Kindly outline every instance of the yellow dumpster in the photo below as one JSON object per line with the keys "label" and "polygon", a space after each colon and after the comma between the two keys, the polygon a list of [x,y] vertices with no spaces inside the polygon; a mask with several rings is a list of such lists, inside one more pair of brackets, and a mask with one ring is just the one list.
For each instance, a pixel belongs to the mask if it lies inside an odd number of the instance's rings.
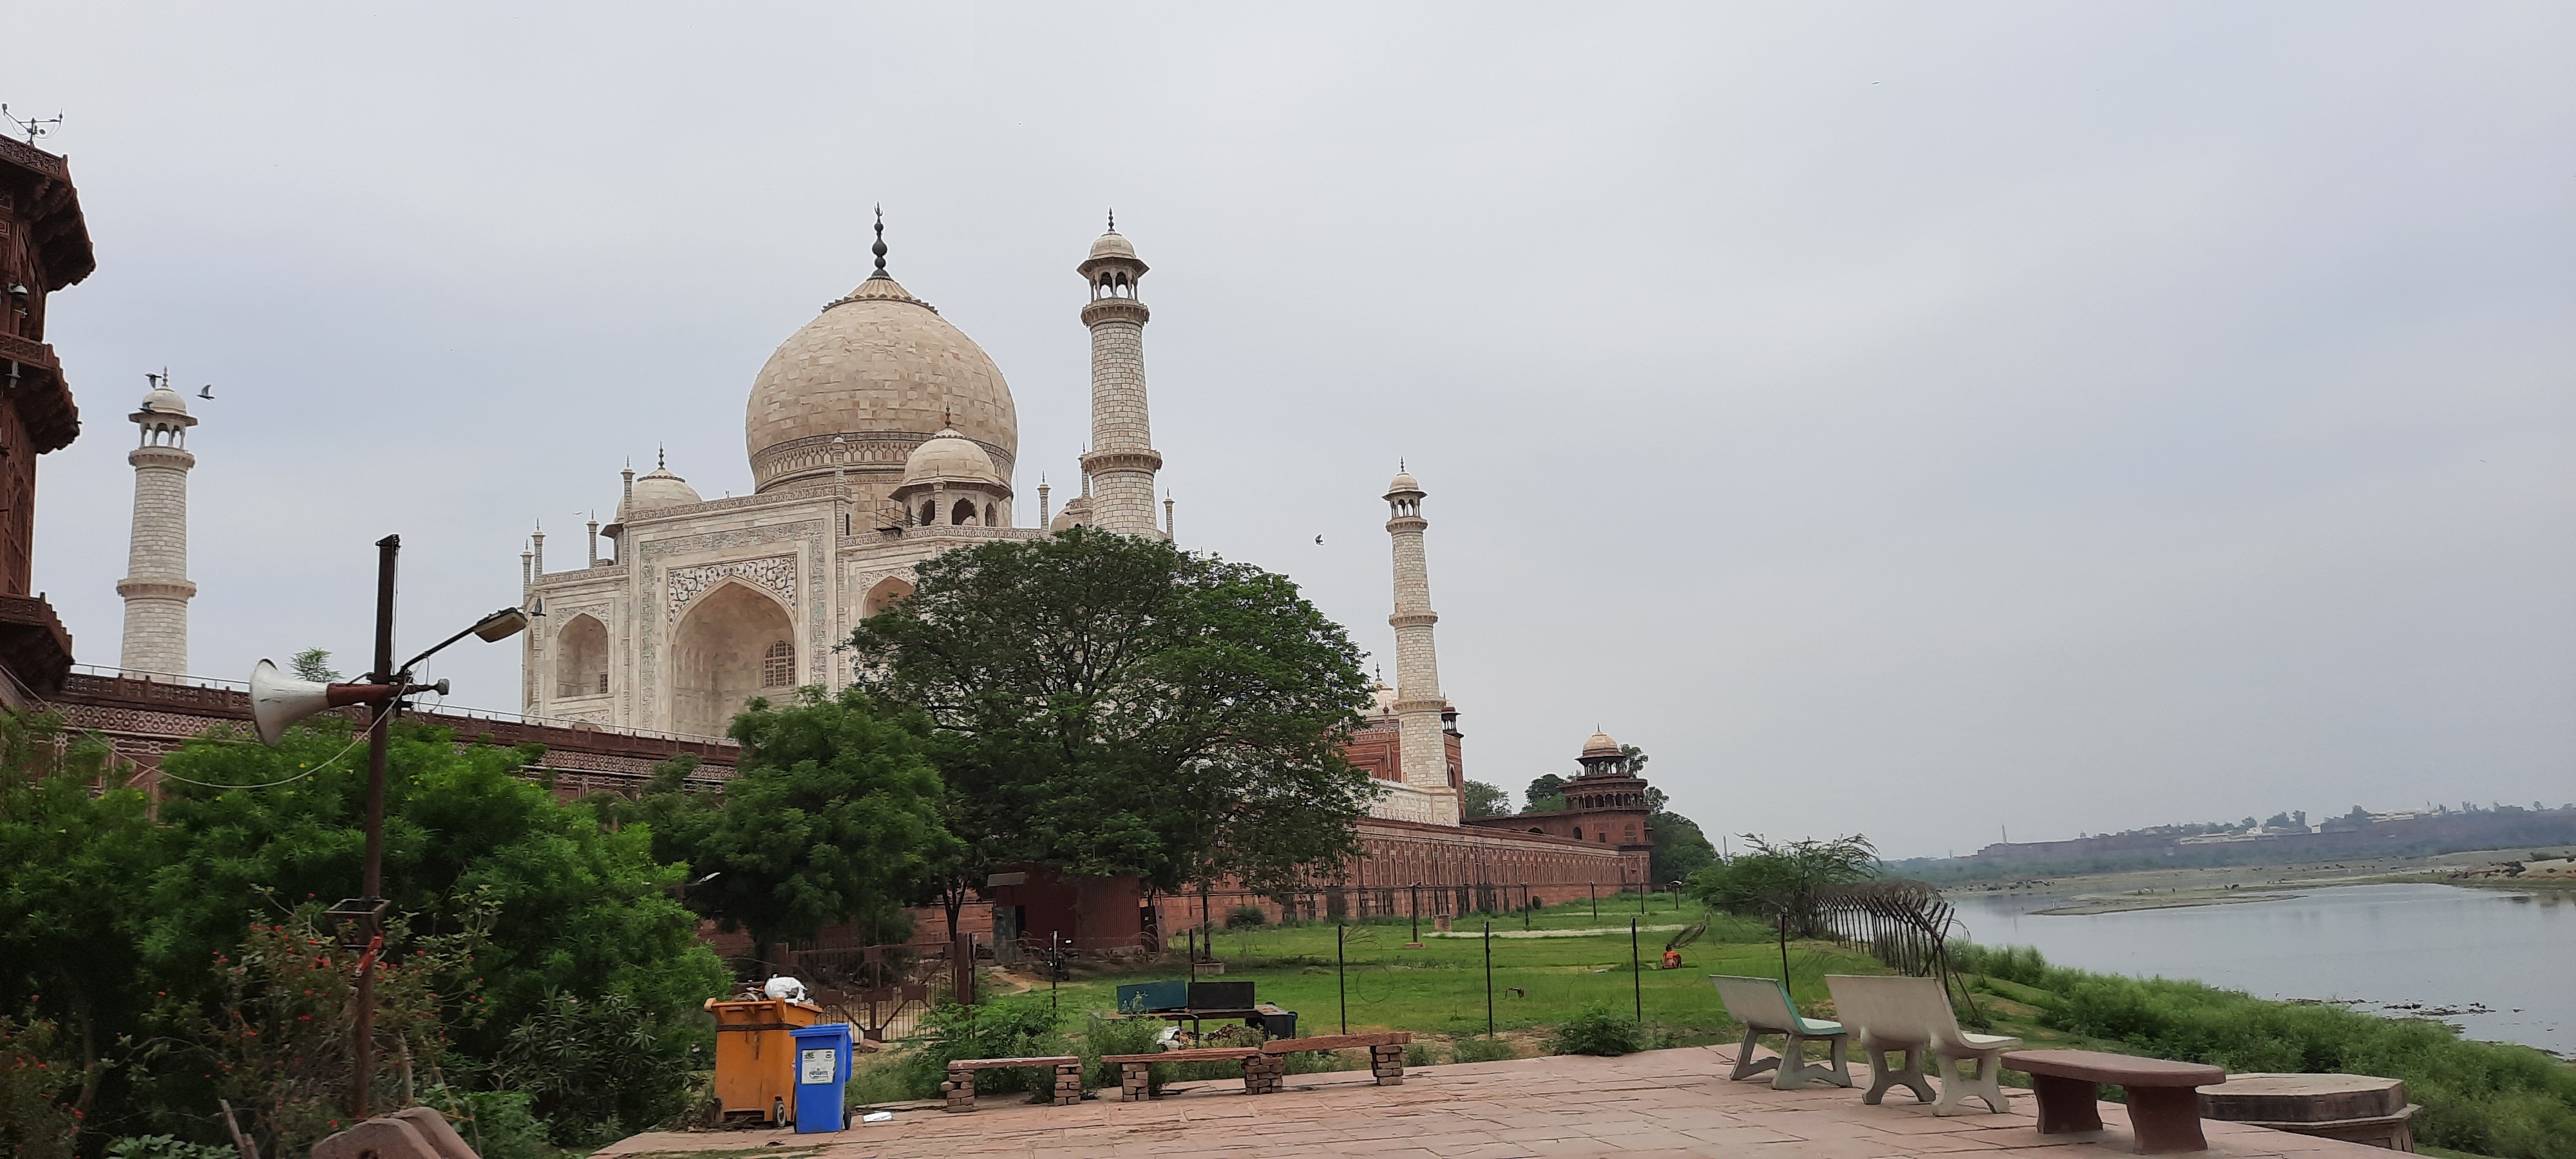
{"label": "yellow dumpster", "polygon": [[795,1050],[789,1031],[818,1024],[824,1014],[818,1006],[782,999],[740,1000],[709,999],[704,1006],[717,1020],[714,1084],[723,1118],[755,1117],[767,1123],[784,1124],[792,1111],[796,1078],[794,1070]]}

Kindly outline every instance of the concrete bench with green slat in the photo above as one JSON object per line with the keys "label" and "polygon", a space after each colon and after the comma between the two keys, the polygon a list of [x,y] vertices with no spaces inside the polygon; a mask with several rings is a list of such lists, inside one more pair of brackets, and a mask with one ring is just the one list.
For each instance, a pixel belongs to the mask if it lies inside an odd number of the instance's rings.
{"label": "concrete bench with green slat", "polygon": [[[1846,1063],[1848,1032],[1837,1022],[1805,1018],[1797,1012],[1783,984],[1770,978],[1710,975],[1729,1016],[1747,1028],[1730,1081],[1738,1081],[1776,1070],[1771,1086],[1780,1090],[1798,1089],[1819,1082],[1847,1088],[1853,1085]],[[1768,1034],[1782,1035],[1786,1040],[1780,1055],[1756,1062],[1753,1057],[1758,1037]],[[1811,1063],[1806,1054],[1805,1043],[1813,1038],[1829,1042],[1829,1064]]]}

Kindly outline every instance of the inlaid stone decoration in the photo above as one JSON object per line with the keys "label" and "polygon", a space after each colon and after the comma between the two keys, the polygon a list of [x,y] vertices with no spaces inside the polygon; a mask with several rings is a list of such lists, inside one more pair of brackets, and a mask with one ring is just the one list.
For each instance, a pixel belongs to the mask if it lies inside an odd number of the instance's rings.
{"label": "inlaid stone decoration", "polygon": [[791,608],[795,605],[798,586],[797,559],[795,555],[777,555],[753,559],[725,561],[670,569],[667,576],[665,625],[676,623],[691,602],[718,583],[729,578],[739,578],[775,595]]}

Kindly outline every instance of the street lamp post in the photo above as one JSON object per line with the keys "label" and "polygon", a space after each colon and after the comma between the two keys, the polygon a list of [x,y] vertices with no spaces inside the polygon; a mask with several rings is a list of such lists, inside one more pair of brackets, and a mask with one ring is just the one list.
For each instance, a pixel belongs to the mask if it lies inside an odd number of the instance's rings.
{"label": "street lamp post", "polygon": [[368,708],[369,752],[361,897],[341,901],[325,915],[342,926],[341,945],[362,951],[358,966],[354,1063],[353,1112],[359,1120],[370,1116],[374,1018],[373,982],[376,963],[383,951],[383,927],[389,903],[383,896],[382,873],[384,795],[389,749],[390,720],[402,709],[404,696],[423,691],[447,692],[445,680],[432,685],[411,684],[412,673],[422,661],[471,634],[491,643],[516,635],[528,626],[528,615],[517,606],[493,612],[396,668],[393,662],[396,583],[400,536],[391,534],[380,541],[373,668],[361,685],[330,685],[327,692],[291,715],[263,721],[263,738],[275,743],[270,725],[281,731],[287,721],[330,704],[364,703]]}

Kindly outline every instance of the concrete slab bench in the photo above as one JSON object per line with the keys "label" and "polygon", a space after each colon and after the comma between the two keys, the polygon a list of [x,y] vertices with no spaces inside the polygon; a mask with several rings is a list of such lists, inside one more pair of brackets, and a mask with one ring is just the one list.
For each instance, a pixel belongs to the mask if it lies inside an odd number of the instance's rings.
{"label": "concrete slab bench", "polygon": [[2031,1074],[2037,1095],[2039,1128],[2042,1135],[2103,1130],[2098,1108],[2099,1086],[2107,1082],[2126,1088],[2128,1111],[2139,1154],[2205,1151],[2208,1146],[2200,1124],[2199,1087],[2222,1084],[2228,1079],[2222,1067],[2071,1049],[2009,1051],[2002,1056],[2002,1067]]}
{"label": "concrete slab bench", "polygon": [[1137,1054],[1103,1056],[1103,1061],[1119,1066],[1121,1077],[1121,1102],[1139,1101],[1149,1096],[1150,1067],[1157,1063],[1209,1062],[1243,1062],[1246,1093],[1274,1093],[1278,1088],[1274,1080],[1284,1080],[1284,1061],[1274,1060],[1256,1046],[1241,1047],[1205,1048]]}
{"label": "concrete slab bench", "polygon": [[1150,1069],[1156,1063],[1208,1061],[1242,1061],[1246,1091],[1251,1094],[1276,1093],[1284,1089],[1287,1053],[1362,1048],[1371,1050],[1372,1072],[1378,1085],[1400,1085],[1403,1081],[1403,1051],[1412,1038],[1411,1032],[1383,1032],[1273,1040],[1255,1047],[1204,1048],[1151,1053],[1103,1056],[1103,1061],[1120,1066],[1122,1103],[1148,1098]]}
{"label": "concrete slab bench", "polygon": [[1081,1060],[1074,1056],[1035,1056],[1019,1058],[953,1060],[948,1063],[942,1089],[946,1111],[960,1113],[975,1110],[976,1085],[975,1072],[980,1070],[1027,1067],[1048,1068],[1054,1074],[1050,1101],[1057,1106],[1075,1105],[1081,1100]]}
{"label": "concrete slab bench", "polygon": [[1315,1036],[1305,1038],[1273,1040],[1264,1044],[1261,1049],[1266,1053],[1277,1056],[1295,1052],[1366,1048],[1371,1051],[1372,1073],[1378,1086],[1402,1085],[1404,1078],[1404,1052],[1412,1037],[1411,1032],[1376,1032],[1370,1033]]}

